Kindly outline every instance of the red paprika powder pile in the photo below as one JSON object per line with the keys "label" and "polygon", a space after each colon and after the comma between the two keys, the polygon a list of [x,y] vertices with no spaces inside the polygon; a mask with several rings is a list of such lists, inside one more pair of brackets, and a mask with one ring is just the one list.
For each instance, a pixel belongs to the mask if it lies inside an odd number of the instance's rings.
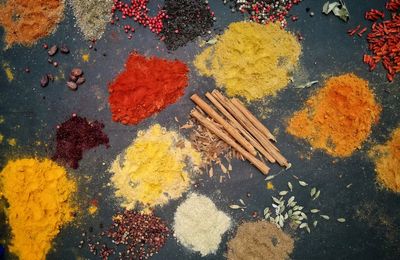
{"label": "red paprika powder pile", "polygon": [[184,89],[188,84],[188,69],[187,65],[177,60],[171,61],[154,57],[147,58],[137,53],[131,53],[125,65],[125,70],[117,76],[109,86],[109,102],[113,120],[125,124],[136,124],[155,113],[160,111],[169,105],[176,102],[184,93]]}

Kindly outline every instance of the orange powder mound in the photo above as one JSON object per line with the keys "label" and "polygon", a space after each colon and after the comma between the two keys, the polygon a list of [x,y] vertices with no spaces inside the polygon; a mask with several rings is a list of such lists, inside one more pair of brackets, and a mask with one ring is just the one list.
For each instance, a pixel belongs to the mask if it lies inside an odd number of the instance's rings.
{"label": "orange powder mound", "polygon": [[5,31],[5,40],[7,47],[11,47],[14,44],[19,44],[27,46],[31,45],[41,38],[46,36],[53,32],[57,24],[62,20],[64,9],[64,0],[7,0],[5,3],[0,5],[0,25],[4,27]]}
{"label": "orange powder mound", "polygon": [[377,179],[379,183],[390,190],[394,192],[400,192],[400,127],[393,132],[391,139],[383,145],[378,145],[373,148],[370,153],[370,156],[376,159],[375,162],[375,168],[377,175]]}
{"label": "orange powder mound", "polygon": [[305,108],[295,113],[289,121],[287,131],[294,136],[308,140],[313,147],[326,150],[331,155],[339,157],[350,156],[362,143],[370,134],[372,125],[377,123],[382,108],[376,103],[373,92],[369,89],[368,82],[360,78],[353,74],[345,74],[343,75],[329,78],[326,82],[324,87],[314,96],[307,100]]}

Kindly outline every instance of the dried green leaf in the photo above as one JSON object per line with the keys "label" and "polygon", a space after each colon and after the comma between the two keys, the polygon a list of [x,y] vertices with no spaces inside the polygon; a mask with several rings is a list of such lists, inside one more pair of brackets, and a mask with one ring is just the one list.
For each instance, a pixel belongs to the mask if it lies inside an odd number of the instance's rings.
{"label": "dried green leaf", "polygon": [[308,185],[307,183],[303,181],[299,181],[299,184],[304,187]]}
{"label": "dried green leaf", "polygon": [[294,87],[300,89],[308,88],[312,86],[317,83],[319,82],[317,81],[311,81],[309,82],[308,82],[304,84]]}
{"label": "dried green leaf", "polygon": [[238,205],[232,204],[234,205],[230,205],[228,206],[232,209],[241,209],[242,207]]}
{"label": "dried green leaf", "polygon": [[267,181],[271,180],[276,176],[272,175],[269,175],[271,176],[268,176],[264,179]]}
{"label": "dried green leaf", "polygon": [[299,228],[302,229],[302,228],[306,228],[308,225],[308,224],[304,222],[305,223],[300,224]]}
{"label": "dried green leaf", "polygon": [[282,191],[280,192],[279,193],[280,196],[284,196],[289,192],[287,191]]}
{"label": "dried green leaf", "polygon": [[319,189],[316,193],[314,198],[312,199],[314,200],[318,198],[320,194],[320,190]]}
{"label": "dried green leaf", "polygon": [[314,228],[317,226],[318,222],[316,219],[314,222],[313,220],[313,224]]}
{"label": "dried green leaf", "polygon": [[310,192],[310,196],[313,197],[315,195],[316,191],[317,191],[315,187],[313,187]]}
{"label": "dried green leaf", "polygon": [[331,218],[329,216],[325,215],[321,215],[319,216],[325,219],[325,220],[329,220]]}
{"label": "dried green leaf", "polygon": [[317,213],[321,210],[317,209],[311,209],[310,212],[313,213]]}
{"label": "dried green leaf", "polygon": [[293,187],[291,183],[292,182],[288,182],[287,184],[290,191],[293,191]]}
{"label": "dried green leaf", "polygon": [[337,221],[343,223],[347,220],[344,218],[338,218]]}

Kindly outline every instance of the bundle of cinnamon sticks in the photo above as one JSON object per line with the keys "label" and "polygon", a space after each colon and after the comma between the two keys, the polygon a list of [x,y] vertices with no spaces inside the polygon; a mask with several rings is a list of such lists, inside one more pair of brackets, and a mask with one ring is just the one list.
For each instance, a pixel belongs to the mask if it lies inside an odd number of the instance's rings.
{"label": "bundle of cinnamon sticks", "polygon": [[216,109],[209,105],[196,94],[192,95],[191,100],[198,106],[191,111],[191,115],[201,124],[221,139],[228,144],[256,167],[264,174],[268,174],[270,168],[261,160],[256,157],[258,153],[272,163],[276,162],[283,167],[289,168],[290,164],[281,154],[279,150],[274,144],[276,140],[272,133],[245,107],[239,99],[235,98],[229,99],[222,94],[218,90],[214,90],[210,93],[206,92],[206,96]]}

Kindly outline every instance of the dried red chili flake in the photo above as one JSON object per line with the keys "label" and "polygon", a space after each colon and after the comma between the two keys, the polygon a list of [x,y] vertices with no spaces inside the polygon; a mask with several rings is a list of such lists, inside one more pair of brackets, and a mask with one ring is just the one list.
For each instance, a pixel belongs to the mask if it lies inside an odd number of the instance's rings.
{"label": "dried red chili flake", "polygon": [[96,255],[98,251],[102,259],[114,258],[125,259],[147,259],[159,252],[159,251],[165,244],[170,232],[165,222],[152,214],[145,214],[134,211],[126,211],[122,212],[113,217],[113,221],[108,230],[100,234],[100,239],[102,237],[111,239],[111,243],[107,244],[104,243],[94,242],[90,239],[88,243],[89,250]]}
{"label": "dried red chili flake", "polygon": [[382,20],[385,16],[384,13],[380,11],[375,9],[371,9],[371,10],[366,12],[365,15],[365,19],[372,21],[377,21],[380,17]]}
{"label": "dried red chili flake", "polygon": [[[383,67],[385,68],[387,72],[386,76],[389,82],[393,81],[395,74],[400,72],[400,14],[392,13],[392,19],[379,22],[374,22],[372,25],[372,30],[367,36],[368,48],[372,53],[372,55],[364,55],[363,59],[364,63],[368,64],[372,72],[376,67],[377,63],[382,62]],[[396,0],[397,1],[389,1],[386,6],[391,12],[395,6],[397,7],[396,11],[400,11],[400,1]]]}
{"label": "dried red chili flake", "polygon": [[389,0],[386,4],[386,9],[389,11],[393,12],[397,12],[400,8],[400,0]]}
{"label": "dried red chili flake", "polygon": [[174,103],[184,94],[184,91],[188,84],[188,66],[179,60],[167,60],[155,57],[148,58],[133,52],[129,57],[125,65],[125,70],[120,74],[116,78],[109,86],[109,102],[113,120],[125,124],[136,124],[148,117]]}
{"label": "dried red chili flake", "polygon": [[82,158],[83,152],[103,144],[108,148],[109,146],[109,140],[106,134],[102,132],[105,125],[97,121],[90,122],[85,118],[80,117],[74,114],[71,118],[57,127],[56,140],[56,151],[52,159],[68,164],[72,168],[76,169],[79,165],[78,163]]}
{"label": "dried red chili flake", "polygon": [[[131,0],[129,4],[119,0],[114,0],[114,4],[111,11],[112,13],[112,17],[111,24],[115,24],[116,21],[119,21],[119,18],[116,13],[118,11],[122,13],[121,19],[125,19],[130,18],[142,25],[142,26],[147,27],[154,33],[159,34],[163,27],[163,18],[166,18],[167,16],[165,11],[160,9],[157,14],[157,15],[153,17],[149,16],[150,9],[147,7],[149,0]],[[125,28],[125,33],[129,31]]]}

